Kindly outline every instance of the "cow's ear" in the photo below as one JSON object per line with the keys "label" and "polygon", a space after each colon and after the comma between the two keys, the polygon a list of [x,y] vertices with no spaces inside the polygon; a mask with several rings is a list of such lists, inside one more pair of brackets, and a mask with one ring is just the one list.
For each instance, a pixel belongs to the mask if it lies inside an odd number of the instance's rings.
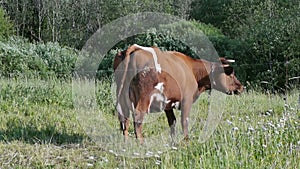
{"label": "cow's ear", "polygon": [[233,67],[231,66],[226,66],[225,68],[224,66],[224,71],[226,75],[231,75],[234,71]]}
{"label": "cow's ear", "polygon": [[220,57],[219,60],[220,60],[222,64],[228,64],[225,58],[224,57]]}

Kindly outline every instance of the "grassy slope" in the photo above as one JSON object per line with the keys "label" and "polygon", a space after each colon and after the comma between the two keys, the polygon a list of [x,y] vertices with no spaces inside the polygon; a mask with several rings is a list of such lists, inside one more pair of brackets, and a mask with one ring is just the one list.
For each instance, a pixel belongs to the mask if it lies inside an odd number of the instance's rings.
{"label": "grassy slope", "polygon": [[[71,83],[55,81],[49,82],[38,80],[14,80],[0,79],[0,168],[92,168],[300,168],[299,162],[300,154],[300,115],[297,109],[299,91],[293,91],[287,97],[287,106],[279,95],[267,95],[255,92],[249,92],[237,97],[227,97],[225,110],[221,122],[209,141],[202,144],[198,142],[197,134],[201,125],[197,124],[192,127],[191,137],[193,136],[188,144],[178,144],[177,148],[164,152],[156,153],[153,157],[141,158],[134,158],[117,156],[109,152],[89,139],[81,124],[77,121],[72,101],[72,88]],[[117,131],[118,124],[116,117],[112,115],[114,102],[110,96],[110,87],[108,83],[98,83],[98,104],[109,120],[110,125]],[[159,135],[159,133],[168,128],[166,119],[162,113],[155,122],[146,124],[143,131],[145,136]],[[201,112],[205,112],[207,108],[207,94],[203,94],[199,101]]]}

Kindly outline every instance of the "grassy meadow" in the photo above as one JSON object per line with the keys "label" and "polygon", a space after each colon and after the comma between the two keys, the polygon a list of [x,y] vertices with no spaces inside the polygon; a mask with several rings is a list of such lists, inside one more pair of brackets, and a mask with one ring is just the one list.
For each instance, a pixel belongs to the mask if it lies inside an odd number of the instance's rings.
{"label": "grassy meadow", "polygon": [[[298,102],[299,90],[290,91],[285,102],[281,94],[272,95],[254,91],[248,91],[239,96],[226,96],[225,108],[220,123],[208,141],[199,143],[199,132],[203,126],[208,108],[208,94],[204,93],[199,99],[196,106],[200,114],[192,119],[196,122],[191,128],[189,142],[178,143],[174,146],[162,145],[158,141],[152,144],[153,151],[146,151],[145,156],[132,152],[125,156],[114,152],[113,148],[122,144],[111,142],[103,146],[93,139],[91,130],[101,132],[111,131],[120,134],[115,139],[122,139],[117,118],[114,114],[114,102],[111,92],[110,80],[98,82],[96,88],[96,97],[97,109],[92,109],[81,117],[84,121],[84,125],[78,118],[77,107],[73,105],[72,82],[64,82],[54,79],[50,80],[32,79],[9,79],[1,78],[0,83],[0,168],[164,168],[168,169],[175,168],[289,168],[300,168],[300,114]],[[144,125],[143,132],[145,137],[159,137],[161,133],[168,131],[167,120],[163,112],[149,115],[155,119]],[[96,120],[100,111],[105,120],[106,127],[102,127],[103,123]],[[180,123],[177,123],[177,134],[182,136]],[[130,137],[134,137],[133,130],[131,124]],[[137,144],[135,144],[136,149],[145,149]],[[180,113],[176,112],[178,121],[180,121]],[[83,99],[88,105],[90,101]],[[164,146],[169,148],[159,150]]]}

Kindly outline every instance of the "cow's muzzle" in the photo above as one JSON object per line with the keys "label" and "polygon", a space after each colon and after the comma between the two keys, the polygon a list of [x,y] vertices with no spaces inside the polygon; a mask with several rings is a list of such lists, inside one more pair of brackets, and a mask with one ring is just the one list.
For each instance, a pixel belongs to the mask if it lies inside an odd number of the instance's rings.
{"label": "cow's muzzle", "polygon": [[227,91],[226,94],[229,95],[240,95],[241,94],[243,90],[238,90],[240,89],[232,91]]}

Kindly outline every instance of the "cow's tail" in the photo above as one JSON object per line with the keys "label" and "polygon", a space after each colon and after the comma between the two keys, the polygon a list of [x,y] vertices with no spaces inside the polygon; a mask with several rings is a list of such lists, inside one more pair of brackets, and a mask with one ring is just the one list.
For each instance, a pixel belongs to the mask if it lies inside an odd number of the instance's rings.
{"label": "cow's tail", "polygon": [[139,46],[133,45],[129,47],[128,47],[125,53],[124,60],[123,60],[125,64],[125,66],[122,78],[121,79],[121,84],[118,92],[117,99],[118,101],[120,97],[123,89],[126,77],[127,71],[128,71],[128,67],[130,60],[130,54],[135,51],[141,48],[137,47]]}

